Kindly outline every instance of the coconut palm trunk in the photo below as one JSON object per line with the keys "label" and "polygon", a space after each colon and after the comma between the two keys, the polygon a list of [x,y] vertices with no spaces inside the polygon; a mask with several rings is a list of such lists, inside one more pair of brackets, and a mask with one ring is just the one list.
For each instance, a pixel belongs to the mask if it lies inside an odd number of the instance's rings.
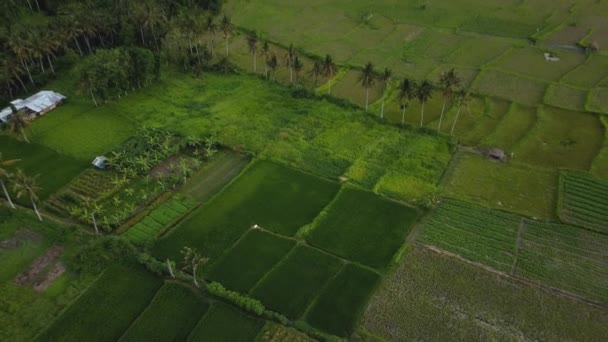
{"label": "coconut palm trunk", "polygon": [[446,105],[447,101],[446,99],[443,103],[442,108],[438,125],[437,131],[440,132],[443,118]]}
{"label": "coconut palm trunk", "polygon": [[50,55],[47,55],[47,60],[51,69],[52,73],[55,74],[54,66],[53,65],[51,60]]}
{"label": "coconut palm trunk", "polygon": [[461,109],[461,107],[460,105],[457,111],[455,119],[451,128],[450,135],[452,136],[457,122],[458,120]]}
{"label": "coconut palm trunk", "polygon": [[385,93],[383,93],[382,101],[381,106],[381,119],[383,119],[384,110],[385,102]]}
{"label": "coconut palm trunk", "polygon": [[228,37],[227,35],[225,38],[225,43],[226,57],[230,56],[229,55]]}
{"label": "coconut palm trunk", "polygon": [[197,279],[196,273],[198,266],[199,265],[195,265],[193,268],[193,280],[196,287],[199,288],[200,286]]}
{"label": "coconut palm trunk", "polygon": [[33,79],[29,69],[28,64],[25,60],[22,60],[22,64],[25,68],[27,72],[29,79],[30,80],[32,84],[36,84],[35,83]]}
{"label": "coconut palm trunk", "polygon": [[168,269],[169,272],[172,278],[175,278],[175,275],[172,267],[171,262],[168,258],[166,261]]}
{"label": "coconut palm trunk", "polygon": [[91,216],[92,222],[97,236],[98,234],[99,236],[99,232],[98,227],[96,221],[95,215],[92,213],[91,212]]}
{"label": "coconut palm trunk", "polygon": [[328,81],[328,94],[332,93],[331,92],[331,76]]}
{"label": "coconut palm trunk", "polygon": [[21,133],[24,140],[28,143],[30,143],[29,139],[27,137],[24,129],[22,127],[21,129]]}
{"label": "coconut palm trunk", "polygon": [[254,51],[253,55],[254,69],[254,73],[257,73],[257,61],[256,54]]}
{"label": "coconut palm trunk", "polygon": [[407,106],[405,105],[403,105],[402,112],[402,119],[401,124],[404,125],[405,121],[405,114]]}
{"label": "coconut palm trunk", "polygon": [[366,113],[368,111],[369,97],[369,87],[366,87],[366,100],[365,109]]}
{"label": "coconut palm trunk", "polygon": [[5,196],[8,202],[11,207],[11,208],[15,209],[16,208],[13,202],[12,201],[7,189],[6,190],[5,184],[3,180],[0,180],[0,185],[2,188]]}
{"label": "coconut palm trunk", "polygon": [[422,102],[421,105],[421,118],[420,127],[423,127],[424,117],[424,102]]}
{"label": "coconut palm trunk", "polygon": [[40,214],[35,202],[34,197],[31,193],[30,195],[30,199],[33,207],[36,213],[39,220],[42,221],[44,221],[43,220]]}

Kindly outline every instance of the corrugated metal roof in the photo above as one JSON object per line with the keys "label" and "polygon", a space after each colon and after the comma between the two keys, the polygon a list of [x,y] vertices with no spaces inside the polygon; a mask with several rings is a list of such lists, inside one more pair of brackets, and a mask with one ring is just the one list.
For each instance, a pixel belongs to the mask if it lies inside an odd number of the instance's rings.
{"label": "corrugated metal roof", "polygon": [[[60,102],[66,98],[65,96],[59,93],[53,91],[43,90],[31,96],[24,100],[17,99],[10,102],[19,110],[26,108],[34,112],[39,113]],[[12,113],[10,106],[0,111],[0,121],[7,121],[8,116]]]}

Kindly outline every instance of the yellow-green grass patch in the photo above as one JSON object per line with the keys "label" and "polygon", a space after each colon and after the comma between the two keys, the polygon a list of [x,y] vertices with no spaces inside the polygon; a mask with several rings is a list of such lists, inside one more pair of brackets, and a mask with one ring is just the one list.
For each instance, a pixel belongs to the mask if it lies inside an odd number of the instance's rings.
{"label": "yellow-green grass patch", "polygon": [[390,263],[396,251],[400,248],[407,234],[414,224],[417,218],[416,210],[385,199],[371,192],[359,190],[352,188],[344,188],[324,214],[318,220],[313,230],[307,238],[311,244],[346,258],[380,270],[386,269]]}
{"label": "yellow-green grass patch", "polygon": [[536,121],[536,108],[519,105],[515,103],[512,103],[507,113],[498,124],[494,131],[481,140],[481,145],[489,147],[497,147],[509,151],[534,125]]}
{"label": "yellow-green grass patch", "polygon": [[542,106],[537,113],[538,119],[535,125],[528,133],[513,149],[514,160],[540,166],[553,168],[562,167],[573,169],[588,170],[593,160],[602,146],[604,138],[604,132],[597,115],[593,114],[568,111],[546,106]]}
{"label": "yellow-green grass patch", "polygon": [[585,63],[565,75],[560,81],[561,82],[584,88],[592,88],[600,84],[602,80],[608,76],[608,56],[604,56],[596,54],[589,56]]}
{"label": "yellow-green grass patch", "polygon": [[527,77],[514,74],[508,73],[494,69],[484,69],[475,80],[472,86],[473,90],[481,94],[498,97],[527,105],[535,105],[542,102],[546,89],[547,83]]}
{"label": "yellow-green grass patch", "polygon": [[295,244],[293,240],[285,239],[257,229],[252,229],[246,233],[244,237],[237,242],[223,257],[213,264],[207,275],[211,280],[219,282],[226,287],[237,292],[246,293],[276,264],[292,249]]}
{"label": "yellow-green grass patch", "polygon": [[209,203],[189,216],[166,237],[158,241],[153,250],[155,254],[163,259],[167,258],[178,259],[183,246],[194,247],[212,259],[217,258],[239,238],[250,226],[257,225],[287,235],[294,235],[299,228],[311,222],[317,214],[334,196],[339,185],[277,164],[259,160]]}
{"label": "yellow-green grass patch", "polygon": [[591,90],[589,96],[588,101],[586,106],[587,110],[595,112],[604,113],[608,113],[608,87],[603,87],[601,88],[596,88]]}
{"label": "yellow-green grass patch", "polygon": [[546,219],[554,218],[557,194],[556,188],[558,183],[558,172],[552,170],[532,167],[527,165],[512,162],[504,163],[493,161],[481,156],[465,153],[461,153],[456,156],[448,172],[444,186],[445,193],[449,196],[476,202],[486,206],[515,212],[530,216]]}
{"label": "yellow-green grass patch", "polygon": [[544,56],[545,51],[532,47],[526,47],[513,49],[507,54],[491,65],[500,69],[547,81],[557,81],[564,75],[575,68],[579,65],[585,62],[585,56],[578,53],[563,51],[555,54],[561,59],[557,62],[547,61]]}
{"label": "yellow-green grass patch", "polygon": [[251,296],[262,301],[270,309],[279,312],[292,319],[300,318],[314,299],[339,270],[342,266],[342,262],[337,258],[313,248],[305,246],[297,246],[285,259],[263,278],[251,292]]}
{"label": "yellow-green grass patch", "polygon": [[588,94],[588,90],[572,87],[559,83],[552,83],[547,89],[544,100],[545,104],[566,109],[584,112]]}

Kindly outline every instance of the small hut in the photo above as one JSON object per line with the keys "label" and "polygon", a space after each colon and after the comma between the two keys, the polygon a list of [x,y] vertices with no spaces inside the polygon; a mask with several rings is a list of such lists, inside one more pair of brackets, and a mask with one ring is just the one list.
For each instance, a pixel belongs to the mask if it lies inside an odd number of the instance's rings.
{"label": "small hut", "polygon": [[107,157],[103,156],[97,156],[92,163],[92,165],[96,168],[101,170],[106,169],[107,165]]}
{"label": "small hut", "polygon": [[487,153],[488,158],[499,161],[504,161],[504,160],[506,156],[504,151],[498,148],[491,148]]}

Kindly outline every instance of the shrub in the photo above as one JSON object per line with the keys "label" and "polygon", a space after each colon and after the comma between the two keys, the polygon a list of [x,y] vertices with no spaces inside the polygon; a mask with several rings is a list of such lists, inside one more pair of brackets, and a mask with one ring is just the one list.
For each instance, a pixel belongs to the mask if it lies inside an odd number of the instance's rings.
{"label": "shrub", "polygon": [[264,305],[259,301],[234,291],[227,290],[224,286],[217,282],[213,282],[207,285],[207,289],[211,294],[224,299],[249,312],[255,313],[256,315],[260,316],[264,313],[265,309]]}

